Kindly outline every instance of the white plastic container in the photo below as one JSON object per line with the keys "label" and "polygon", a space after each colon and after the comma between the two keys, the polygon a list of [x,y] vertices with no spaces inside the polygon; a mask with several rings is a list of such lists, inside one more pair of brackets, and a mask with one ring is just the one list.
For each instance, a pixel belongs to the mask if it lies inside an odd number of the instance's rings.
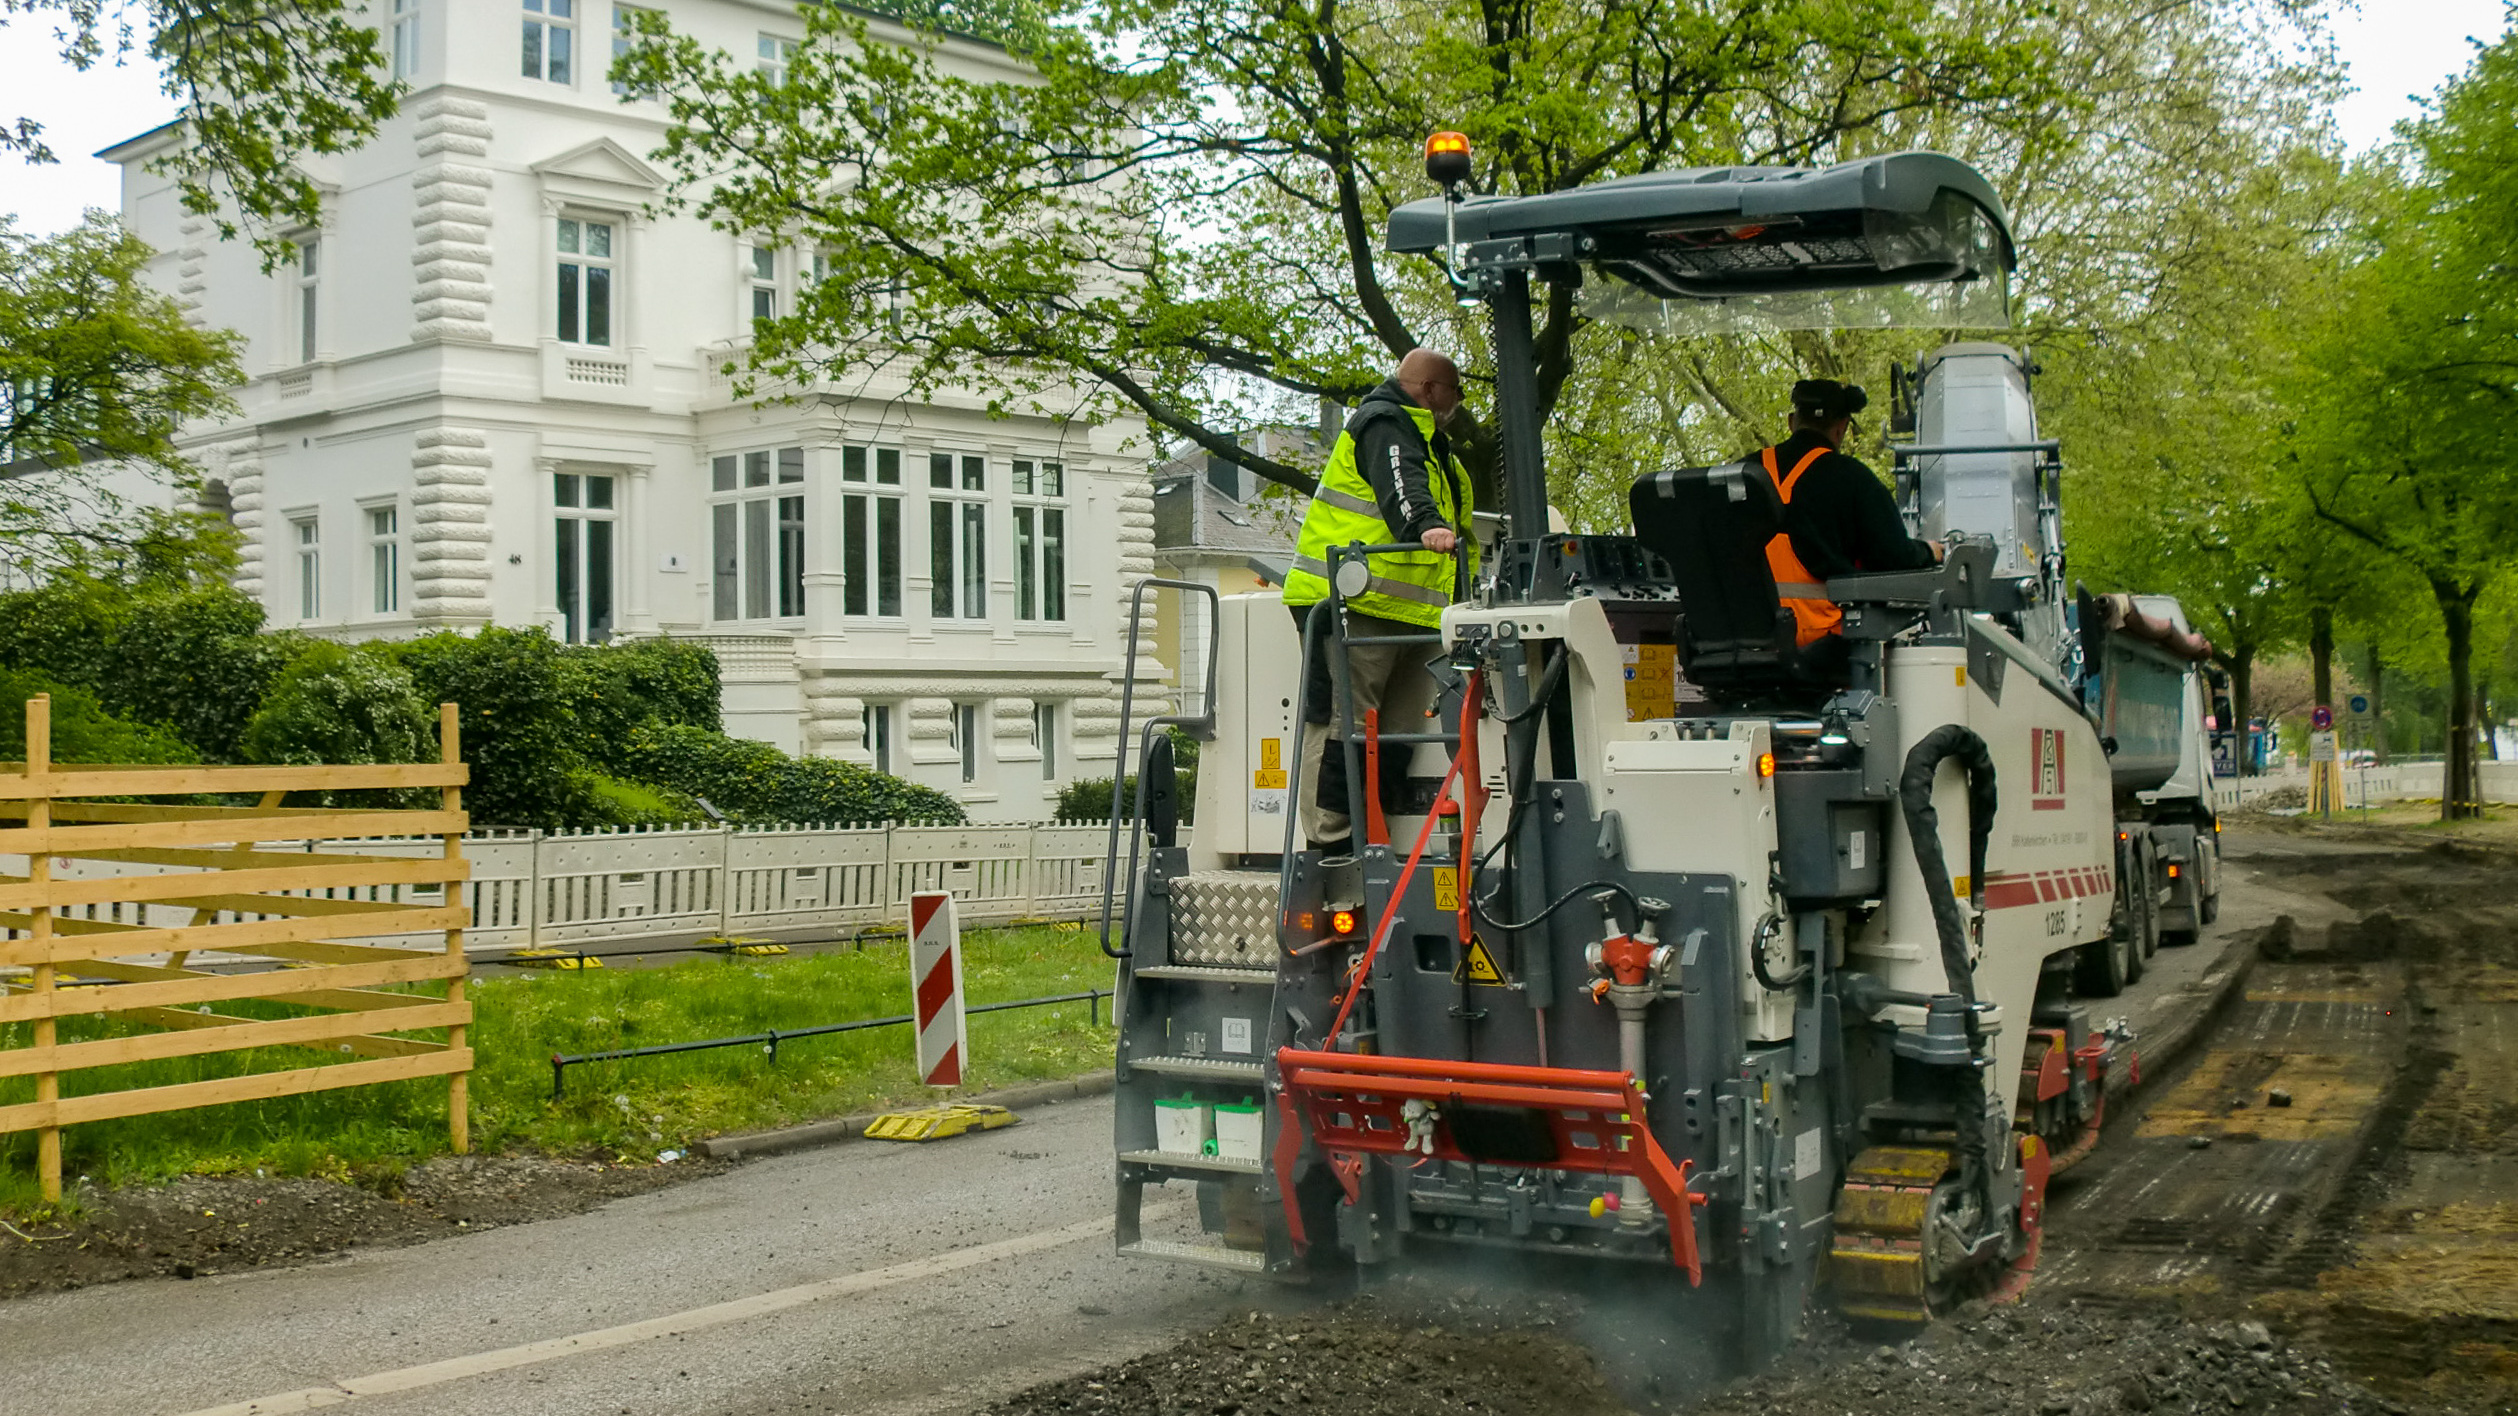
{"label": "white plastic container", "polygon": [[1212,1107],[1215,1146],[1214,1153],[1218,1158],[1255,1164],[1261,1160],[1264,1119],[1261,1107],[1253,1100],[1245,1098],[1240,1104],[1218,1103]]}
{"label": "white plastic container", "polygon": [[1158,1098],[1154,1101],[1158,1150],[1166,1154],[1203,1155],[1214,1138],[1214,1116],[1209,1106],[1188,1096],[1177,1098]]}

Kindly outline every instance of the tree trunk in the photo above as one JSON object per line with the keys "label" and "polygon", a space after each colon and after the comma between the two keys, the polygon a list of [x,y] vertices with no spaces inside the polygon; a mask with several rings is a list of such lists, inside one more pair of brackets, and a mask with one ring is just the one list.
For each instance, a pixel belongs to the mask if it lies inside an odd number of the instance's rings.
{"label": "tree trunk", "polygon": [[2376,764],[2384,765],[2391,761],[2383,696],[2383,658],[2379,648],[2374,642],[2370,647],[2368,696],[2370,701],[2370,714],[2375,740],[2374,747]]}
{"label": "tree trunk", "polygon": [[2333,703],[2332,664],[2334,647],[2333,614],[2330,606],[2318,605],[2311,608],[2309,645],[2312,662],[2312,705],[2331,707]]}
{"label": "tree trunk", "polygon": [[2242,652],[2225,653],[2221,660],[2230,675],[2232,710],[2236,734],[2236,775],[2243,778],[2252,774],[2253,757],[2249,732],[2252,710],[2252,671],[2253,649]]}
{"label": "tree trunk", "polygon": [[2435,579],[2431,585],[2445,625],[2450,680],[2448,698],[2441,820],[2469,819],[2481,815],[2476,762],[2475,699],[2471,659],[2473,593],[2447,581]]}

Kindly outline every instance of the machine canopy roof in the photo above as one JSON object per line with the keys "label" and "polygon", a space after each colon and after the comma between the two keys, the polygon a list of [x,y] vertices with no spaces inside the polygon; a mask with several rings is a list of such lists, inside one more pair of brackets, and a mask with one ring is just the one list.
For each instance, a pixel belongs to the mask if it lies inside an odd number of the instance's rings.
{"label": "machine canopy roof", "polygon": [[[1972,166],[1937,152],[1907,152],[1818,167],[1699,168],[1647,173],[1537,196],[1471,198],[1458,206],[1456,238],[1464,247],[1517,238],[1569,237],[1581,259],[1617,281],[1585,302],[1593,316],[1687,333],[1715,329],[1893,325],[1998,326],[2007,322],[2007,276],[2016,259],[2001,201]],[[1407,203],[1390,214],[1387,245],[1394,252],[1441,252],[1447,239],[1445,203],[1436,198]]]}

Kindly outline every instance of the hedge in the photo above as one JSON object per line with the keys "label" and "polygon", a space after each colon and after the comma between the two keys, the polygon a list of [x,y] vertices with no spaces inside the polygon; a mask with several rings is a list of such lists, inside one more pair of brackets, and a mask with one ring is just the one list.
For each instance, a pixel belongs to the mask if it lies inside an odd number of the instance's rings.
{"label": "hedge", "polygon": [[864,825],[892,822],[959,824],[967,819],[960,805],[946,794],[850,763],[819,757],[793,758],[769,745],[685,725],[651,723],[631,732],[614,767],[619,775],[703,799],[727,816],[748,821]]}
{"label": "hedge", "polygon": [[35,694],[52,694],[49,735],[54,762],[78,763],[189,764],[200,760],[190,747],[161,726],[127,721],[107,711],[92,692],[77,685],[60,682],[35,669],[0,672],[0,759],[22,763],[26,752],[24,705]]}
{"label": "hedge", "polygon": [[[391,646],[370,645],[355,649],[333,642],[308,643],[277,679],[242,733],[239,748],[246,760],[261,763],[358,764],[426,762],[438,757],[435,711],[422,701],[409,674],[392,657]],[[432,789],[383,791],[317,792],[300,795],[297,805],[417,808],[434,805]]]}

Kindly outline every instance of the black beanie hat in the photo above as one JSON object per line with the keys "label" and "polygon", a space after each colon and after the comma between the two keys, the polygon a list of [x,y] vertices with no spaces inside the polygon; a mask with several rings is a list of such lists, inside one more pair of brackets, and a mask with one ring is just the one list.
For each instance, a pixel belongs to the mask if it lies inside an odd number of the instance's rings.
{"label": "black beanie hat", "polygon": [[1867,393],[1859,386],[1823,379],[1802,379],[1793,384],[1791,403],[1794,410],[1808,420],[1830,422],[1850,417],[1864,410],[1868,403]]}

